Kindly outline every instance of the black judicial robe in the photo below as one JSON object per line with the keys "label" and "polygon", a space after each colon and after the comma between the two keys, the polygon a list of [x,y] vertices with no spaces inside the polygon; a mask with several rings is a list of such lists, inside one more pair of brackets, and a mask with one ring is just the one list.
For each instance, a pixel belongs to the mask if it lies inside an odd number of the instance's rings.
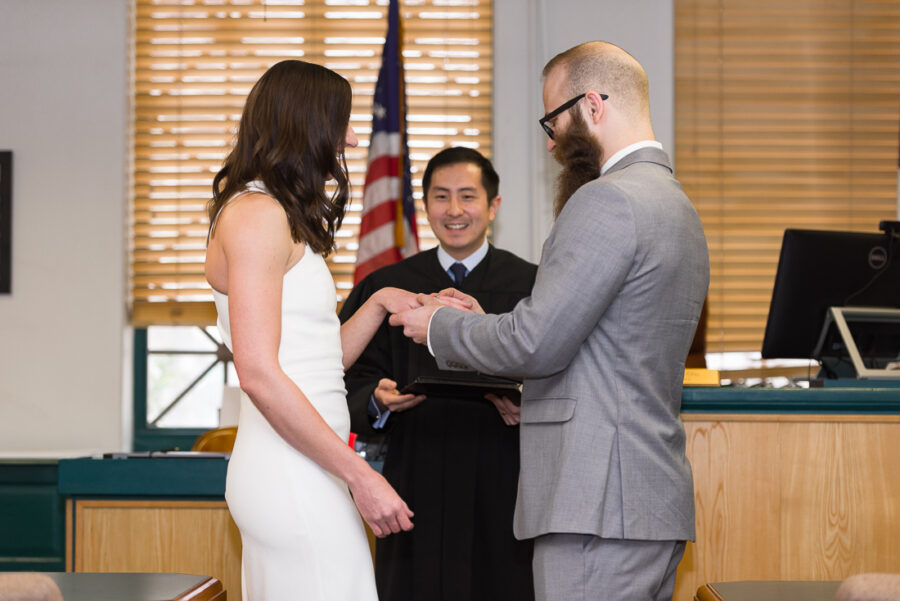
{"label": "black judicial robe", "polygon": [[[390,414],[385,429],[389,436],[383,474],[415,513],[413,531],[391,535],[376,542],[375,571],[381,601],[430,601],[503,600],[528,601],[534,598],[531,566],[532,542],[514,540],[512,524],[519,469],[518,428],[505,425],[492,402],[430,396],[411,410]],[[345,376],[352,429],[364,440],[379,436],[372,428],[367,412],[369,399],[379,379],[386,377],[396,381],[400,389],[419,375],[438,375],[437,364],[424,345],[416,344],[404,336],[400,327],[390,327],[386,319],[367,348]],[[508,252],[490,246],[487,254],[457,288],[475,297],[487,313],[509,312],[520,299],[530,295],[537,267]],[[438,261],[435,248],[373,272],[354,288],[339,314],[344,323],[375,291],[387,285],[427,294],[455,286]]]}

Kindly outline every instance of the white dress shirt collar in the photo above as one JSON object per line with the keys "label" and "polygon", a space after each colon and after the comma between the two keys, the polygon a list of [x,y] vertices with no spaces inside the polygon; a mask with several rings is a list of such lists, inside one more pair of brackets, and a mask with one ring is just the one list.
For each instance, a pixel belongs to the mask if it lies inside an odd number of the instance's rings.
{"label": "white dress shirt collar", "polygon": [[437,249],[437,257],[444,271],[449,271],[451,265],[457,262],[461,262],[466,268],[469,274],[484,258],[488,251],[489,244],[486,238],[480,248],[464,259],[460,261],[454,258],[445,250],[439,245]]}
{"label": "white dress shirt collar", "polygon": [[629,154],[640,149],[650,147],[657,148],[661,150],[663,149],[662,144],[654,140],[645,140],[637,142],[626,147],[613,154],[601,167],[601,175],[606,174],[616,163]]}

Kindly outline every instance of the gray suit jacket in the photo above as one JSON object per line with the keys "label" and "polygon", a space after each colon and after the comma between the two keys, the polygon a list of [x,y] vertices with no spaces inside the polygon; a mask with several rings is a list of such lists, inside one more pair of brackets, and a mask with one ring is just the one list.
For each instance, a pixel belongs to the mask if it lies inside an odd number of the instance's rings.
{"label": "gray suit jacket", "polygon": [[605,175],[581,187],[567,202],[544,245],[533,293],[507,314],[481,316],[443,307],[432,316],[429,341],[440,365],[464,363],[481,372],[524,378],[520,433],[521,463],[514,531],[520,539],[550,533],[586,533],[608,538],[647,540],[694,540],[694,507],[691,468],[685,456],[685,434],[680,414],[684,362],[696,327],[709,282],[708,250],[698,215],[675,178],[665,152],[646,147],[627,155]]}

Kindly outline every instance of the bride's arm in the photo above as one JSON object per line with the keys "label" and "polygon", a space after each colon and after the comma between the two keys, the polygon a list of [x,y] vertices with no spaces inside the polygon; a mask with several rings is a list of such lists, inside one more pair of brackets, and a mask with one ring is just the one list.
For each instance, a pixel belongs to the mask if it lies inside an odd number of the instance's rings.
{"label": "bride's arm", "polygon": [[215,234],[226,258],[230,325],[235,366],[243,389],[280,436],[305,455],[348,484],[361,513],[377,536],[410,529],[412,513],[383,477],[374,470],[333,432],[293,381],[283,372],[278,361],[281,326],[281,305],[283,276],[292,252],[293,244],[283,210],[269,199],[259,195],[247,195],[236,200],[220,215]]}
{"label": "bride's arm", "polygon": [[343,365],[345,372],[353,365],[365,349],[384,320],[390,313],[396,313],[420,306],[416,294],[396,288],[388,287],[378,290],[364,302],[362,306],[341,326],[341,340],[343,355]]}

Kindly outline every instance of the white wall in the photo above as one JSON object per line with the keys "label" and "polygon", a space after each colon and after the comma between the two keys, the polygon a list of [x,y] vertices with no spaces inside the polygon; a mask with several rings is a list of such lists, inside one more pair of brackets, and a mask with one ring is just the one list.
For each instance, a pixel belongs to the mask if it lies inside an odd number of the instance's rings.
{"label": "white wall", "polygon": [[12,295],[0,295],[0,454],[104,449],[113,451],[123,446],[123,372],[124,274],[128,0],[0,0],[0,149],[13,151],[13,240]]}
{"label": "white wall", "polygon": [[651,116],[656,136],[674,160],[674,59],[673,0],[494,0],[494,44],[495,58],[494,81],[494,162],[501,179],[500,190],[503,200],[494,231],[494,243],[533,261],[538,261],[542,244],[552,224],[552,182],[559,169],[545,148],[545,135],[536,122],[543,113],[540,73],[547,61],[560,52],[585,41],[604,40],[617,44],[635,56],[647,72],[650,83]]}

